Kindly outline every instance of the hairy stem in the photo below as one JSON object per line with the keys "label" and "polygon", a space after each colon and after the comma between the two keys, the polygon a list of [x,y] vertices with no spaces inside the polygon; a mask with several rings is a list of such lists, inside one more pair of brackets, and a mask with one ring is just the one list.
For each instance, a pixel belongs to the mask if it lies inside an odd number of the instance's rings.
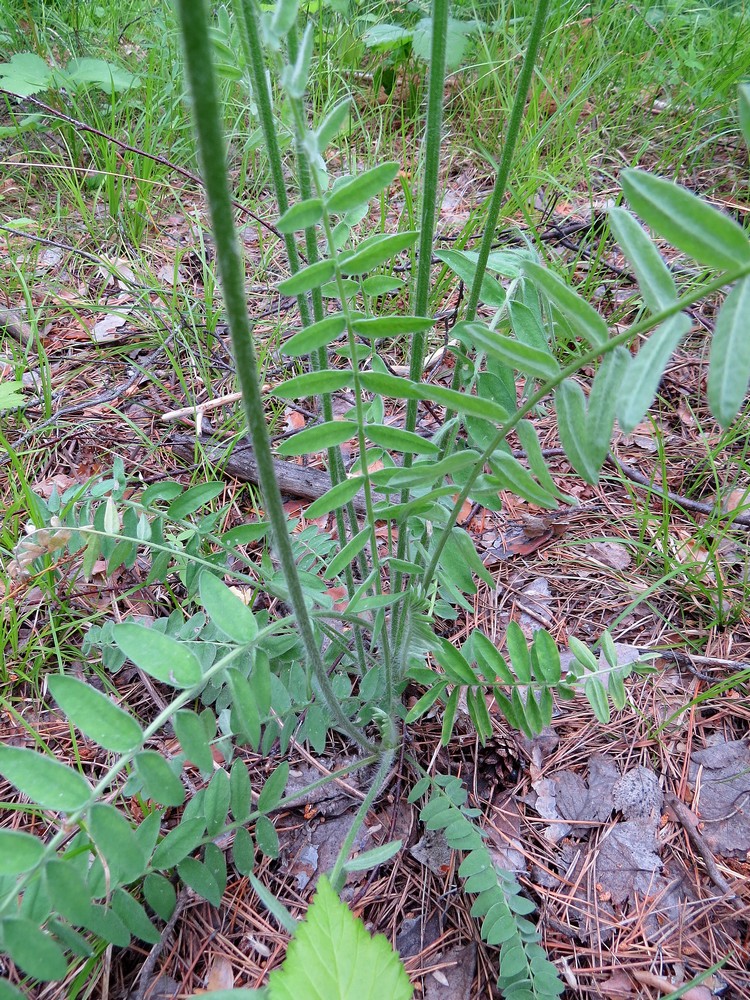
{"label": "hairy stem", "polygon": [[358,745],[369,751],[378,749],[345,714],[330,683],[306,603],[294,557],[282,500],[275,476],[269,435],[259,387],[259,374],[244,288],[244,265],[237,241],[229,194],[224,136],[212,57],[205,0],[179,0],[178,5],[184,50],[186,75],[192,100],[192,109],[216,248],[216,255],[245,413],[257,459],[259,476],[275,546],[307,658],[335,724]]}

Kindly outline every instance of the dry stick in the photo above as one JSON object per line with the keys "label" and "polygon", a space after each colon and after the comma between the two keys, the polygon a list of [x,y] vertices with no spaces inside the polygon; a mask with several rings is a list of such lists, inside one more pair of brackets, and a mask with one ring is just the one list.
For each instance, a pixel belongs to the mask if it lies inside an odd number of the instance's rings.
{"label": "dry stick", "polygon": [[145,1000],[152,976],[158,960],[168,942],[170,936],[177,922],[190,899],[195,894],[188,887],[184,887],[178,895],[173,913],[164,927],[159,940],[152,948],[140,970],[137,977],[141,981],[136,994],[131,990],[128,996],[129,1000]]}
{"label": "dry stick", "polygon": [[720,872],[710,850],[698,828],[698,821],[690,809],[673,793],[667,793],[666,802],[684,828],[691,842],[703,860],[708,874],[713,883],[725,894],[729,903],[739,912],[745,912],[745,906],[735,893],[728,882]]}
{"label": "dry stick", "polygon": [[[707,504],[684,497],[672,491],[665,490],[656,485],[645,476],[632,467],[623,463],[610,452],[607,461],[633,482],[663,498],[671,500],[688,510],[709,515],[717,513],[716,505]],[[739,524],[745,527],[750,527],[750,514],[738,514],[733,517],[733,512],[720,512],[724,517],[731,518],[733,524]]]}
{"label": "dry stick", "polygon": [[[157,154],[153,154],[131,145],[84,122],[78,120],[30,96],[27,101],[52,116],[74,126],[76,130],[95,135],[126,151],[158,163],[168,168],[201,188],[205,187],[202,179],[196,174]],[[238,210],[255,221],[277,237],[281,238],[277,229],[272,225],[261,218],[236,199],[231,199],[232,205]],[[0,93],[10,93],[1,88]]]}

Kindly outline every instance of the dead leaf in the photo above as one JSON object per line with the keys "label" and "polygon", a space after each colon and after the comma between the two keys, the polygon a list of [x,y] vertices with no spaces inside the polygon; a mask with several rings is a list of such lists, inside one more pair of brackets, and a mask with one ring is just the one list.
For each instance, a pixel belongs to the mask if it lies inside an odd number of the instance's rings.
{"label": "dead leaf", "polygon": [[439,830],[426,830],[422,838],[409,850],[413,857],[438,876],[444,875],[449,869],[451,861],[452,852],[446,840],[443,832]]}
{"label": "dead leaf", "polygon": [[658,779],[654,772],[642,766],[638,766],[625,773],[615,784],[612,790],[612,798],[615,806],[627,819],[656,817],[660,814],[664,798]]}
{"label": "dead leaf", "polygon": [[738,741],[720,742],[690,755],[689,781],[696,794],[692,808],[701,819],[701,831],[710,851],[721,856],[744,856],[750,849],[750,747],[746,739]]}
{"label": "dead leaf", "polygon": [[126,324],[128,316],[121,314],[109,314],[95,324],[92,330],[92,336],[95,342],[99,344],[109,343],[119,341],[123,335],[117,332]]}
{"label": "dead leaf", "polygon": [[613,542],[593,542],[585,545],[583,551],[587,557],[598,563],[614,570],[623,570],[631,564],[631,558],[624,544]]}
{"label": "dead leaf", "polygon": [[231,962],[224,955],[215,955],[211,958],[205,984],[207,990],[233,989],[235,984],[235,979]]}
{"label": "dead leaf", "polygon": [[440,969],[424,979],[424,1000],[471,1000],[476,963],[476,944],[472,942],[468,945],[451,949],[440,956]]}
{"label": "dead leaf", "polygon": [[493,822],[486,827],[487,840],[486,844],[495,864],[506,871],[527,874],[527,864],[521,841],[521,826],[522,814],[520,804],[516,796],[509,792],[494,808],[492,815]]}
{"label": "dead leaf", "polygon": [[556,803],[559,814],[565,819],[575,822],[574,832],[580,835],[588,831],[592,824],[598,824],[608,819],[614,809],[613,796],[613,788],[621,776],[614,758],[601,754],[593,754],[590,759],[588,782],[584,782],[583,778],[577,773],[570,770],[564,770],[552,776],[556,789]]}
{"label": "dead leaf", "polygon": [[629,997],[633,995],[633,985],[629,976],[622,972],[616,972],[608,979],[598,984],[600,990],[603,995],[611,1000],[619,1000],[624,997]]}
{"label": "dead leaf", "polygon": [[606,836],[602,838],[596,861],[596,881],[604,894],[615,904],[620,904],[637,896],[655,896],[665,888],[664,880],[660,876],[662,863],[657,851],[656,826],[641,820],[632,820],[616,824]]}

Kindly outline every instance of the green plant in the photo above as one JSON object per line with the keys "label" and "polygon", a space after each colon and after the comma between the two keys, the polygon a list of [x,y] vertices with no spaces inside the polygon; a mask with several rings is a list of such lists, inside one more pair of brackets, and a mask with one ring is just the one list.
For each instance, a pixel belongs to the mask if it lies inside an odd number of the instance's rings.
{"label": "green plant", "polygon": [[[129,660],[176,695],[146,726],[84,681],[62,673],[48,677],[50,693],[75,728],[113,754],[111,766],[94,780],[34,749],[0,746],[0,773],[52,819],[47,842],[20,832],[0,831],[0,930],[3,948],[31,979],[63,978],[67,953],[88,957],[99,942],[155,941],[155,918],[169,919],[175,902],[169,871],[214,904],[226,886],[227,864],[216,838],[234,833],[233,863],[251,876],[256,849],[273,859],[280,849],[271,815],[304,793],[284,796],[289,766],[282,760],[254,799],[244,763],[232,759],[236,744],[283,755],[301,719],[304,737],[321,750],[331,728],[345,734],[359,752],[351,768],[371,768],[371,783],[329,877],[338,891],[351,867],[383,864],[401,846],[397,841],[357,859],[349,858],[357,831],[382,788],[405,730],[438,701],[444,704],[442,742],[449,742],[461,695],[481,740],[492,732],[484,694],[491,691],[509,723],[533,735],[550,722],[554,697],[571,698],[581,689],[602,722],[627,699],[626,675],[608,633],[600,639],[605,666],[585,644],[571,638],[572,665],[564,676],[554,638],[541,628],[530,643],[514,625],[506,634],[507,659],[478,631],[461,651],[437,635],[436,624],[489,576],[457,517],[466,498],[495,507],[502,489],[548,509],[568,501],[551,476],[529,415],[552,395],[562,444],[574,469],[594,483],[606,458],[615,420],[627,432],[647,413],[670,355],[691,326],[685,308],[732,284],[720,314],[711,357],[708,393],[713,414],[726,426],[742,407],[750,366],[743,322],[750,293],[750,242],[738,225],[685,190],[637,170],[622,174],[627,201],[646,223],[713,274],[684,294],[636,219],[620,207],[610,214],[612,230],[637,277],[646,312],[627,329],[611,334],[604,319],[530,251],[491,251],[548,4],[537,6],[480,250],[442,252],[441,261],[471,287],[465,314],[451,331],[456,376],[450,388],[422,380],[432,320],[429,305],[446,53],[447,1],[434,0],[419,229],[357,236],[371,199],[387,197],[400,166],[391,161],[331,182],[323,153],[349,116],[348,101],[335,105],[321,122],[308,122],[305,99],[314,38],[310,25],[298,36],[296,3],[285,0],[261,16],[252,0],[236,0],[234,11],[268,155],[291,272],[278,289],[297,298],[302,328],[283,346],[287,357],[306,359],[307,370],[273,389],[275,399],[320,397],[323,420],[285,443],[288,456],[327,451],[333,488],[307,511],[311,518],[334,513],[338,543],[313,531],[291,534],[275,478],[229,193],[225,148],[204,3],[180,0],[186,66],[220,275],[248,426],[256,450],[268,521],[221,532],[221,512],[199,514],[223,484],[158,483],[135,498],[121,462],[110,477],[37,504],[37,531],[18,543],[11,569],[16,580],[53,568],[59,550],[80,558],[85,574],[102,558],[110,573],[146,550],[151,560],[147,583],[169,578],[185,608],[147,625],[133,620],[89,629],[86,651],[99,650],[111,672]],[[498,984],[507,998],[555,997],[563,988],[528,917],[535,909],[510,874],[495,867],[461,783],[449,776],[419,777],[411,798],[425,798],[421,819],[464,855],[459,869],[488,943],[500,945]],[[305,941],[314,943],[335,904],[326,882],[285,968],[267,986],[271,999],[299,991]],[[289,204],[266,61],[277,72],[293,143],[298,202]],[[374,304],[394,286],[393,265],[418,246],[409,310],[380,316]],[[376,341],[410,337],[410,376],[393,376],[377,355]],[[230,591],[225,577],[278,598],[292,613],[275,618]],[[389,952],[377,941],[351,974],[372,977],[372,963],[388,965],[403,996],[410,994]],[[182,751],[170,762],[145,745],[170,721]],[[420,401],[445,408],[445,419],[427,435],[416,432]],[[207,783],[188,801],[178,773],[188,758]],[[145,819],[137,826],[110,800],[127,792],[144,804]],[[347,479],[338,446],[353,438],[359,446],[358,476]],[[351,388],[355,402],[345,420],[334,420],[330,393]],[[557,330],[579,342],[572,359],[560,365]],[[326,582],[346,588],[347,611],[335,611]],[[161,837],[164,810],[184,806],[179,823]],[[402,696],[409,683],[425,690],[408,714]],[[396,401],[404,426],[388,423],[383,397]],[[526,454],[526,465],[514,457],[506,441],[515,430]],[[237,550],[267,540],[280,568],[267,555]],[[597,368],[587,397],[578,379],[587,367]],[[362,490],[366,514],[361,528],[352,502]],[[741,92],[741,119],[747,139],[747,91]],[[390,530],[383,545],[376,528],[382,520]],[[626,347],[646,337],[634,358]],[[332,368],[329,350],[346,363]],[[478,320],[480,303],[492,318]]]}

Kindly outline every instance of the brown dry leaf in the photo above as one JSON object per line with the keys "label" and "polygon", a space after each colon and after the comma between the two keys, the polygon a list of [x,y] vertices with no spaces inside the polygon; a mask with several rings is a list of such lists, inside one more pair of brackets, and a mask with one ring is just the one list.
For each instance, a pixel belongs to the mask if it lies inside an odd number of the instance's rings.
{"label": "brown dry leaf", "polygon": [[600,843],[596,863],[596,881],[605,895],[615,904],[620,904],[637,896],[654,896],[663,891],[667,884],[661,876],[662,862],[657,852],[656,825],[638,819],[616,824]]}
{"label": "brown dry leaf", "polygon": [[444,875],[451,863],[452,852],[446,840],[443,832],[439,830],[426,830],[421,838],[414,846],[409,849],[413,857],[436,875]]}
{"label": "brown dry leaf", "polygon": [[289,432],[294,432],[301,431],[305,426],[305,418],[298,410],[291,408],[286,408],[285,415],[286,430]]}
{"label": "brown dry leaf", "polygon": [[746,511],[750,505],[750,489],[746,487],[732,490],[727,496],[723,508],[727,512],[737,511],[742,512]]}
{"label": "brown dry leaf", "polygon": [[598,563],[614,570],[624,570],[631,564],[631,557],[624,544],[614,542],[593,542],[585,545],[583,549],[586,556]]}
{"label": "brown dry leaf", "polygon": [[610,1000],[618,1000],[629,997],[633,995],[633,985],[630,977],[623,972],[615,972],[611,977],[599,984],[599,988],[602,994]]}
{"label": "brown dry leaf", "polygon": [[644,766],[637,766],[624,774],[615,784],[612,790],[612,797],[615,808],[621,812],[627,819],[642,818],[651,818],[660,815],[664,799],[656,774]]}
{"label": "brown dry leaf", "polygon": [[750,747],[747,740],[720,742],[692,754],[690,759],[689,782],[695,790],[694,810],[700,818],[703,837],[712,852],[721,856],[744,856],[750,849]]}
{"label": "brown dry leaf", "polygon": [[206,979],[206,987],[207,991],[226,989],[233,989],[235,984],[235,979],[231,962],[224,955],[215,955],[210,959],[209,970]]}
{"label": "brown dry leaf", "polygon": [[127,323],[127,315],[119,314],[108,314],[102,319],[96,322],[93,327],[91,332],[94,341],[99,344],[104,344],[118,341],[122,339],[123,333],[118,332]]}
{"label": "brown dry leaf", "polygon": [[580,775],[570,770],[564,770],[552,776],[556,789],[555,799],[558,812],[566,820],[575,821],[574,832],[580,834],[588,831],[591,824],[597,824],[606,820],[614,809],[613,788],[620,778],[620,773],[614,758],[604,754],[592,754],[589,765],[589,775],[587,784]]}
{"label": "brown dry leaf", "polygon": [[528,640],[532,638],[534,633],[541,627],[549,628],[552,624],[554,616],[551,607],[552,596],[548,580],[543,577],[538,577],[530,582],[516,597],[515,602],[522,609],[517,621]]}
{"label": "brown dry leaf", "polygon": [[466,946],[453,948],[440,956],[441,968],[425,978],[424,1000],[471,1000],[476,961],[476,943],[472,942]]}
{"label": "brown dry leaf", "polygon": [[493,823],[485,828],[487,836],[486,845],[495,863],[506,871],[527,874],[527,859],[523,853],[521,827],[522,813],[519,801],[513,793],[507,793],[493,809]]}

